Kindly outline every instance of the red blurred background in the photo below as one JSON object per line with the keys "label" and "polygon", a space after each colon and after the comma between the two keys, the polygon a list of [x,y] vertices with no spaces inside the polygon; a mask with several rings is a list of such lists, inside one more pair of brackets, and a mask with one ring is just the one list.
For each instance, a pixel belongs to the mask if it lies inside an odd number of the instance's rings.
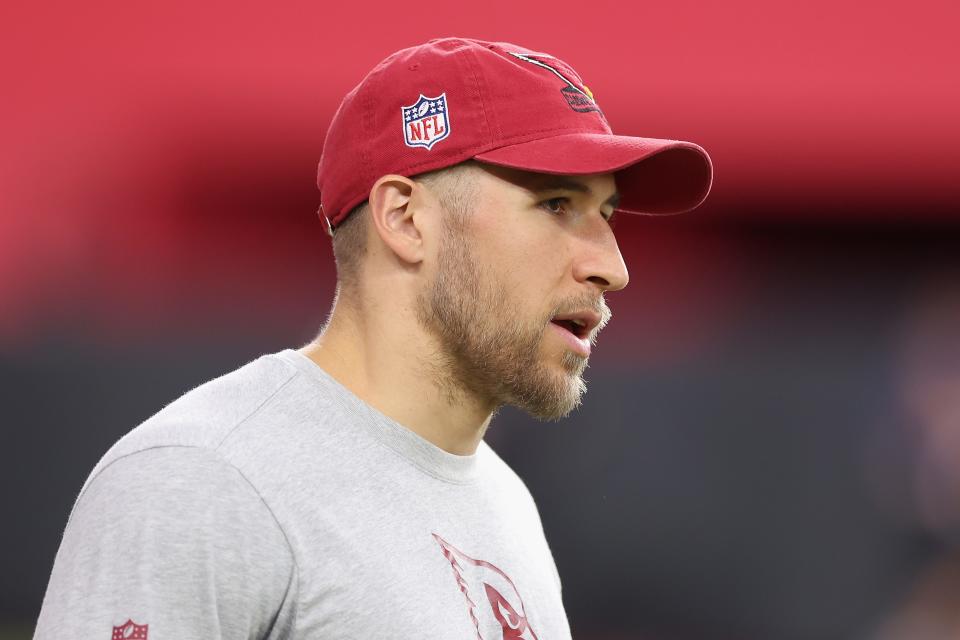
{"label": "red blurred background", "polygon": [[[72,498],[108,443],[187,388],[263,352],[305,342],[330,308],[335,276],[328,238],[317,217],[316,167],[327,126],[342,96],[378,61],[396,49],[446,35],[510,41],[557,55],[579,70],[617,133],[692,140],[709,150],[715,165],[714,191],[697,212],[676,218],[622,217],[616,232],[631,275],[630,288],[608,299],[615,318],[601,338],[590,371],[598,389],[576,428],[538,431],[513,414],[489,437],[528,480],[551,528],[576,637],[734,638],[901,638],[908,594],[928,563],[951,554],[950,536],[926,520],[909,469],[929,466],[915,423],[953,428],[957,330],[948,301],[960,285],[960,49],[955,38],[960,11],[953,2],[731,2],[401,3],[5,3],[0,9],[0,363],[8,419],[3,426],[6,483],[5,510],[20,525],[5,532],[0,550],[19,558],[1,592],[0,618],[32,624]],[[581,497],[590,503],[628,486],[615,512],[599,510],[597,527],[575,535],[563,522],[551,466],[572,461],[597,483]],[[583,549],[607,542],[626,511],[635,516],[624,573],[591,574]],[[914,411],[918,371],[947,386],[934,415]],[[625,444],[654,453],[617,462],[602,452]],[[584,422],[590,425],[595,458],[584,447]],[[688,416],[675,408],[702,397]]]}
{"label": "red blurred background", "polygon": [[[50,317],[68,313],[87,330],[117,338],[148,339],[158,327],[177,329],[196,324],[215,299],[244,295],[237,281],[271,281],[258,293],[254,308],[290,305],[303,282],[288,282],[293,240],[312,260],[306,279],[331,275],[314,217],[319,202],[313,179],[327,124],[342,97],[376,62],[393,50],[445,34],[514,41],[558,55],[579,69],[618,133],[694,140],[709,149],[716,166],[715,191],[695,219],[677,225],[728,225],[747,220],[868,225],[957,222],[960,193],[960,97],[955,2],[771,3],[742,0],[722,3],[434,3],[413,9],[400,3],[95,3],[91,5],[7,3],[2,10],[3,94],[0,121],[3,213],[0,219],[0,341],[28,341]],[[625,251],[634,249],[636,225],[624,232]]]}

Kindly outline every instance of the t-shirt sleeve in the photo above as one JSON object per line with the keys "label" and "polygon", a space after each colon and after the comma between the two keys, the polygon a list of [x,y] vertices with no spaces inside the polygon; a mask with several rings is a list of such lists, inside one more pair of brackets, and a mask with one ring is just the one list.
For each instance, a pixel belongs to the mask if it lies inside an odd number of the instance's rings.
{"label": "t-shirt sleeve", "polygon": [[295,612],[296,565],[283,531],[269,508],[241,473],[214,451],[194,447],[173,446],[148,449],[116,459],[91,479],[73,507],[55,561],[33,638],[150,638],[282,638]]}

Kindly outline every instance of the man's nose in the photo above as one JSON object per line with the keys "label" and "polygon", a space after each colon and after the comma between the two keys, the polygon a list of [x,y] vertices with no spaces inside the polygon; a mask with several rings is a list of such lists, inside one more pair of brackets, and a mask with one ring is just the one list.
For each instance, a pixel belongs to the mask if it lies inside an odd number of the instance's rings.
{"label": "man's nose", "polygon": [[594,227],[590,234],[581,239],[579,258],[575,266],[575,276],[578,281],[587,281],[595,283],[603,291],[617,291],[626,287],[629,281],[629,276],[616,239],[607,222],[601,219],[600,223],[603,227]]}

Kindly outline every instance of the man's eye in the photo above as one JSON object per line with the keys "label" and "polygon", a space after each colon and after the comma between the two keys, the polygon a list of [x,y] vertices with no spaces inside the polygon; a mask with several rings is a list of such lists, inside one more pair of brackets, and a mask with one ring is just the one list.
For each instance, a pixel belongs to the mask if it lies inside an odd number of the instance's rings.
{"label": "man's eye", "polygon": [[560,197],[548,199],[541,203],[540,205],[552,213],[558,214],[563,213],[566,209],[567,198]]}

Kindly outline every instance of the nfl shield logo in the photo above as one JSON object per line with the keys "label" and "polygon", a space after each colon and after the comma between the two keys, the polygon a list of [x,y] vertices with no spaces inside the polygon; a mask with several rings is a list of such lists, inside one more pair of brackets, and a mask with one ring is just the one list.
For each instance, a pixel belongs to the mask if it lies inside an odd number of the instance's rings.
{"label": "nfl shield logo", "polygon": [[415,103],[401,107],[405,145],[412,147],[424,147],[429,150],[436,143],[449,136],[450,130],[449,112],[445,93],[435,97],[427,97],[421,94]]}
{"label": "nfl shield logo", "polygon": [[126,622],[119,626],[113,627],[112,640],[148,640],[148,625],[138,625],[129,618]]}

